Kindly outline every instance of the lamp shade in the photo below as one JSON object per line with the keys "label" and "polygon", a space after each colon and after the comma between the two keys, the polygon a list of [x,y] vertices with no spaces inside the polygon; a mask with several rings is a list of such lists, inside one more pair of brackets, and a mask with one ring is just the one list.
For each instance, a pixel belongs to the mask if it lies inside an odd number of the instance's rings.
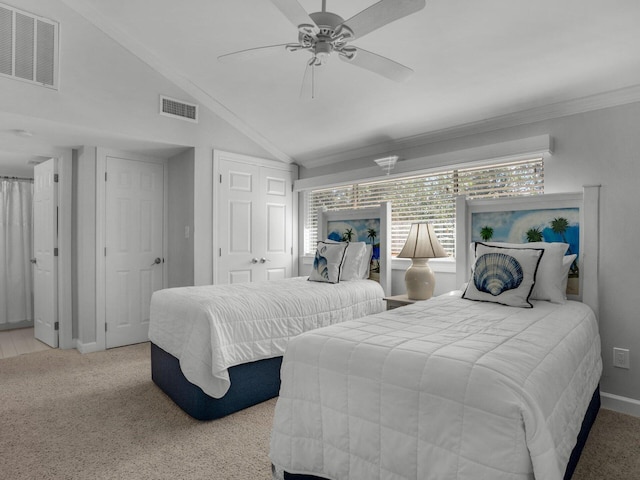
{"label": "lamp shade", "polygon": [[432,225],[424,223],[413,223],[411,227],[409,234],[401,251],[397,256],[399,258],[432,258],[447,257],[448,255],[438,240],[433,229]]}

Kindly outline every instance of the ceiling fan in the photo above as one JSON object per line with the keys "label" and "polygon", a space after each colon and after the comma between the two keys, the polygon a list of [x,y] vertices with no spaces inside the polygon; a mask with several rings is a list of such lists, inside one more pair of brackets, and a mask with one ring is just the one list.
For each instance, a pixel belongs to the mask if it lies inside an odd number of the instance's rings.
{"label": "ceiling fan", "polygon": [[314,68],[325,65],[331,55],[335,53],[342,60],[395,81],[404,81],[414,72],[410,68],[384,57],[355,46],[350,43],[357,38],[360,38],[387,24],[421,10],[425,5],[425,0],[381,0],[345,21],[342,17],[326,10],[326,0],[322,0],[322,11],[308,14],[297,0],[270,0],[298,29],[298,43],[291,43],[257,47],[226,54],[218,57],[218,61],[227,61],[246,60],[281,51],[306,51],[311,53],[311,57],[307,64],[307,70],[312,69],[311,77],[305,72],[303,84],[310,78],[312,82]]}

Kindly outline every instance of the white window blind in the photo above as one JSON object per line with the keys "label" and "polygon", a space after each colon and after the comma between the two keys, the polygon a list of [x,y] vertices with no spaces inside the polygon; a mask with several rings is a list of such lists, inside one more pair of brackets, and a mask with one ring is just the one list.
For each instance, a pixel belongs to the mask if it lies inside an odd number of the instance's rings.
{"label": "white window blind", "polygon": [[528,160],[481,167],[448,170],[441,172],[413,176],[309,191],[306,197],[305,254],[313,254],[317,240],[317,213],[319,208],[324,207],[330,210],[375,206],[385,201],[391,202],[392,214],[391,241],[392,254],[396,254],[401,250],[412,223],[425,222],[432,224],[441,243],[448,252],[455,256],[455,196],[464,194],[469,198],[480,198],[533,195],[544,193],[544,165],[542,157]]}

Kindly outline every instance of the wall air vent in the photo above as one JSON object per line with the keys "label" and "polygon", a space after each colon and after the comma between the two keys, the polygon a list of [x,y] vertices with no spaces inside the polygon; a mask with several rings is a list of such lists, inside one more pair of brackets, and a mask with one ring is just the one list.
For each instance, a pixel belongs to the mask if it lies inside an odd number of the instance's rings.
{"label": "wall air vent", "polygon": [[0,3],[0,75],[52,88],[57,88],[58,78],[58,36],[59,26],[57,22],[26,12],[19,10],[7,5]]}
{"label": "wall air vent", "polygon": [[199,106],[160,95],[160,114],[193,122],[198,122],[198,107]]}

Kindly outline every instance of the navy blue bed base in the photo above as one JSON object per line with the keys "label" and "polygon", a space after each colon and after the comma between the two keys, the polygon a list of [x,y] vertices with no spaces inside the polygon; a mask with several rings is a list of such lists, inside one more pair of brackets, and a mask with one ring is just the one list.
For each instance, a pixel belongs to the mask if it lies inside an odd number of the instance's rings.
{"label": "navy blue bed base", "polygon": [[[578,435],[576,445],[573,450],[568,463],[567,467],[565,471],[564,480],[570,480],[574,472],[583,449],[587,440],[588,435],[595,420],[601,404],[599,385],[594,393],[582,423],[581,429]],[[284,476],[284,480],[327,480],[323,478],[311,475],[299,474],[291,474],[285,471]]]}
{"label": "navy blue bed base", "polygon": [[179,407],[195,419],[202,420],[211,420],[222,417],[278,396],[280,387],[280,368],[282,361],[282,357],[275,357],[235,366],[228,369],[231,385],[228,391],[222,398],[216,399],[203,392],[201,388],[188,381],[184,376],[180,368],[179,360],[151,342],[151,367],[152,379],[156,385],[172,399]]}
{"label": "navy blue bed base", "polygon": [[564,480],[570,480],[577,465],[581,454],[587,440],[588,435],[596,418],[601,405],[600,391],[598,386],[593,395],[587,411],[583,420],[580,432],[579,432],[576,445],[573,450],[568,463],[565,473]]}

